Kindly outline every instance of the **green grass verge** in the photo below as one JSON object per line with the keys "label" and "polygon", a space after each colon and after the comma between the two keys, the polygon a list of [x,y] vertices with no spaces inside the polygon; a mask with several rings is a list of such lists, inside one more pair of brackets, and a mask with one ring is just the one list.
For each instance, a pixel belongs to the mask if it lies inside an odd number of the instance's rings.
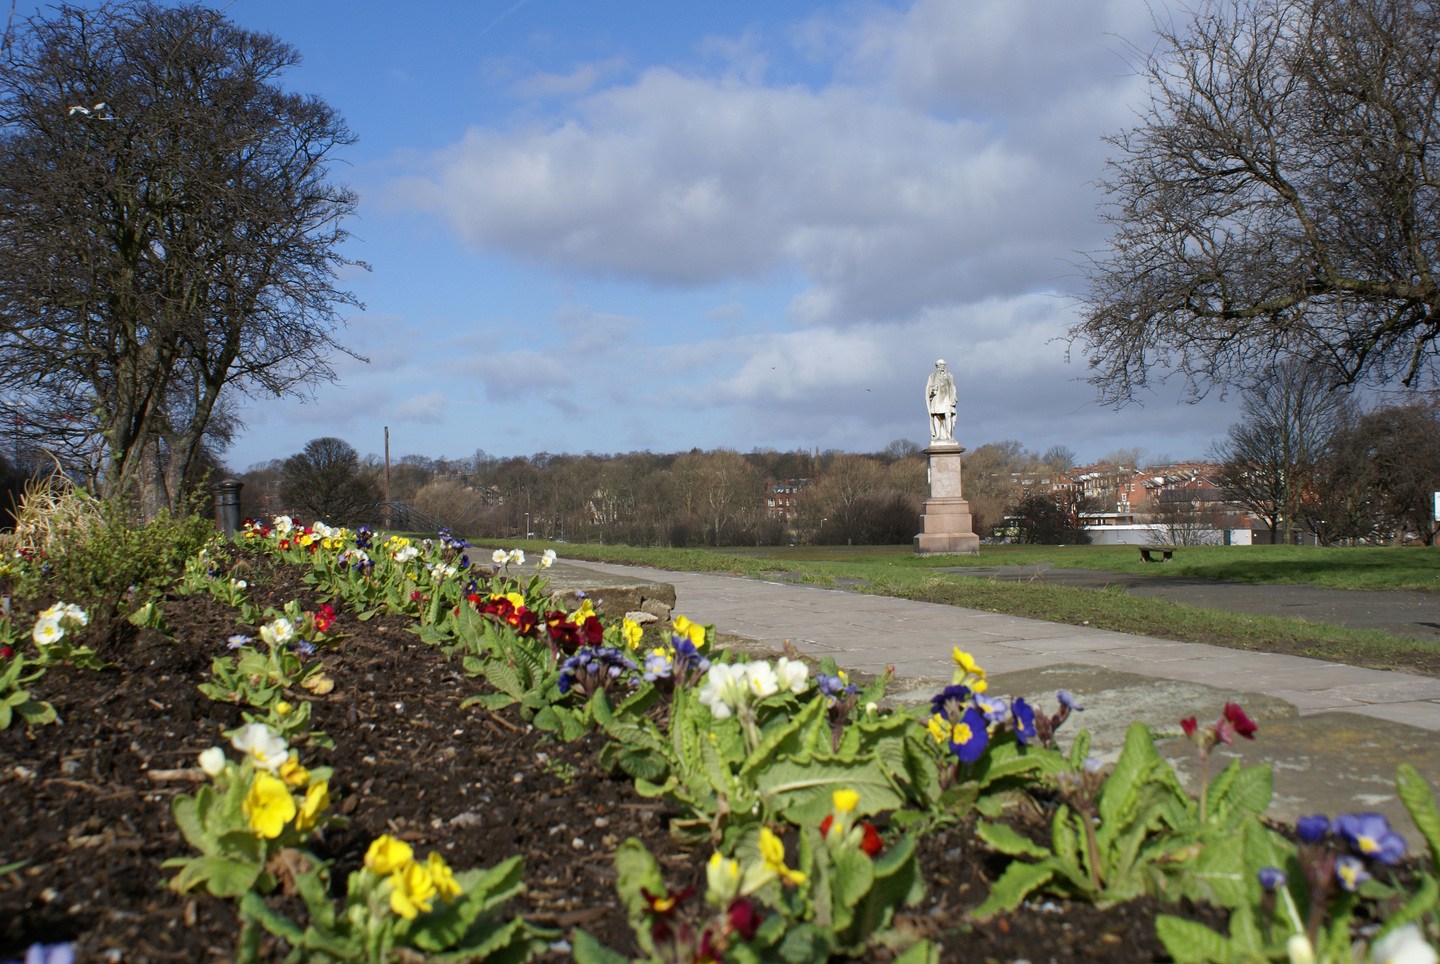
{"label": "green grass verge", "polygon": [[[847,547],[793,551],[783,556],[696,550],[529,542],[518,543],[531,553],[551,547],[568,559],[601,561],[679,571],[722,573],[762,578],[784,572],[797,581],[822,585],[848,584],[860,591],[1175,640],[1204,643],[1246,650],[1286,653],[1381,669],[1398,669],[1440,676],[1440,643],[1399,638],[1377,631],[1354,630],[1296,619],[1237,614],[1131,595],[1118,588],[1098,590],[1028,582],[989,580],[936,572],[912,557],[899,563],[895,548],[854,551]],[[1235,553],[1259,549],[1275,554],[1317,551],[1294,547],[1231,547]],[[1363,550],[1318,550],[1322,552],[1411,553],[1430,555],[1431,550],[1371,549]],[[1078,547],[1088,551],[1126,548],[1138,557],[1135,547]],[[994,547],[998,550],[1041,550],[1046,547]],[[966,557],[944,557],[940,564],[945,565]],[[1181,551],[1203,553],[1209,547]]]}

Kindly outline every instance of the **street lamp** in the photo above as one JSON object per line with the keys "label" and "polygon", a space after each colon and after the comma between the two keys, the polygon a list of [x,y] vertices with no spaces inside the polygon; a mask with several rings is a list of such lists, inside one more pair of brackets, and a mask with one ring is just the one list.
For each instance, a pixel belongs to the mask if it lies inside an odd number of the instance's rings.
{"label": "street lamp", "polygon": [[526,535],[525,537],[528,541],[532,536],[530,524],[530,512],[525,512],[526,524]]}

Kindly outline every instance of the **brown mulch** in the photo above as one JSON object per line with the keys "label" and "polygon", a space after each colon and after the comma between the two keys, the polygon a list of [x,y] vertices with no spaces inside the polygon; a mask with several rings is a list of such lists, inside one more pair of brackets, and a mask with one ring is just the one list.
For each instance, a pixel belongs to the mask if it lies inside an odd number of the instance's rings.
{"label": "brown mulch", "polygon": [[[515,853],[524,856],[527,891],[513,911],[566,935],[579,926],[617,950],[636,951],[614,889],[613,850],[626,837],[640,837],[668,870],[672,888],[702,883],[706,851],[686,852],[670,841],[662,804],[636,796],[628,780],[612,778],[595,764],[599,735],[566,745],[528,727],[513,709],[496,713],[458,705],[481,688],[453,661],[406,630],[407,620],[382,617],[363,623],[342,609],[337,626],[347,637],[323,658],[336,690],[313,701],[313,727],[333,737],[336,747],[302,749],[304,764],[333,766],[332,800],[350,824],[330,831],[314,850],[335,862],[331,878],[340,889],[373,838],[388,831],[414,844],[419,856],[438,849],[456,869],[490,865]],[[195,788],[189,781],[155,778],[156,772],[194,767],[198,753],[242,721],[237,707],[210,701],[196,688],[232,633],[254,631],[235,622],[236,612],[202,595],[166,602],[171,640],[145,634],[106,672],[53,668],[30,690],[56,707],[62,724],[28,729],[18,722],[0,736],[0,866],[24,859],[26,866],[0,878],[0,961],[20,956],[31,942],[75,941],[78,960],[116,962],[229,961],[240,926],[231,903],[204,895],[179,896],[164,887],[163,859],[192,854],[169,814],[172,797]],[[1153,915],[1167,909],[1145,900],[1102,911],[1083,904],[1044,900],[979,926],[965,923],[964,912],[982,902],[1004,862],[980,847],[963,824],[926,837],[919,848],[929,892],[899,923],[944,945],[943,960],[989,964],[1015,960],[1137,962],[1167,959],[1154,935]],[[251,591],[261,607],[299,598],[308,609],[319,602],[291,569],[252,559]],[[1182,911],[1219,927],[1224,913]],[[272,941],[266,951],[278,959],[284,950]],[[546,959],[569,959],[561,946]]]}

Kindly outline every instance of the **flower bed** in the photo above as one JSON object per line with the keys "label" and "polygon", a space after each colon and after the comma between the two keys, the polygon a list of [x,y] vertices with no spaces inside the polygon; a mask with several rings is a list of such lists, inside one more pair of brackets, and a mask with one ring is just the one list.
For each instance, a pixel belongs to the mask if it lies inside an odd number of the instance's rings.
{"label": "flower bed", "polygon": [[[198,555],[164,602],[138,618],[151,626],[123,653],[55,652],[26,699],[52,706],[59,724],[36,717],[0,731],[0,794],[24,814],[0,827],[0,863],[23,863],[0,876],[0,961],[35,941],[75,941],[84,959],[217,960],[234,956],[244,922],[260,959],[284,958],[287,943],[257,922],[263,912],[303,925],[312,916],[295,881],[323,870],[337,908],[350,884],[368,889],[388,927],[447,912],[446,876],[522,858],[525,889],[496,919],[520,915],[541,958],[613,961],[652,951],[666,960],[824,959],[826,948],[848,947],[863,960],[1166,959],[1159,933],[1199,948],[1241,908],[1280,954],[1294,929],[1275,913],[1276,893],[1312,895],[1358,927],[1400,911],[1433,926],[1433,898],[1413,868],[1363,902],[1336,883],[1347,827],[1296,848],[1254,818],[1268,800],[1268,774],[1239,770],[1216,776],[1204,805],[1183,795],[1140,731],[1114,770],[1087,766],[1083,743],[1059,754],[1054,732],[1069,714],[1004,703],[986,694],[982,670],[957,655],[957,679],[923,720],[874,712],[831,666],[728,662],[708,649],[705,628],[680,624],[677,639],[640,638],[634,625],[604,626],[587,605],[575,613],[546,612],[538,575],[497,593],[459,546],[356,545],[348,533],[256,533],[247,548]],[[193,873],[186,894],[164,885],[202,854],[181,831],[174,802],[245,773],[252,791],[260,773],[255,741],[229,741],[248,722],[285,735],[312,788],[326,776],[324,817],[344,819],[275,852],[309,856],[270,861],[242,899],[214,897]],[[297,781],[293,813],[270,784],[240,811],[241,833],[276,842],[314,795]],[[1202,748],[1247,731],[1232,713],[1210,728],[1187,723]],[[1380,872],[1394,844],[1374,827],[1359,828],[1379,848],[1359,869]],[[372,855],[381,839],[412,847],[414,860],[390,865]],[[1294,883],[1260,882],[1260,862],[1288,868]],[[22,602],[34,616],[54,602],[37,593]],[[502,577],[521,564],[502,552]],[[217,774],[216,745],[233,772]],[[35,640],[31,615],[13,617]],[[266,686],[272,670],[289,685]]]}

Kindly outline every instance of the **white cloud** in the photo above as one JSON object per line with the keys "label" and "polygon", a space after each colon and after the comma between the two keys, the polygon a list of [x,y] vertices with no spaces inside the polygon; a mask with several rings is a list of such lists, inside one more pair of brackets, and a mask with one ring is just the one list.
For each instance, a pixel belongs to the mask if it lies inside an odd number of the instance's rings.
{"label": "white cloud", "polygon": [[624,59],[618,57],[579,65],[567,75],[540,71],[516,81],[511,90],[519,97],[532,98],[573,97],[588,93],[601,82],[623,72],[626,67]]}
{"label": "white cloud", "polygon": [[442,421],[449,402],[447,395],[438,389],[427,393],[409,398],[399,403],[394,410],[394,418],[398,421],[410,421],[424,423],[438,423]]}
{"label": "white cloud", "polygon": [[[908,11],[840,22],[812,21],[798,32],[836,66],[838,80],[820,88],[767,85],[759,69],[708,76],[653,66],[633,79],[577,98],[559,119],[519,129],[471,128],[460,143],[431,157],[429,171],[392,184],[395,198],[441,217],[468,243],[557,268],[676,286],[700,286],[734,279],[767,280],[797,269],[809,285],[791,304],[789,319],[798,326],[900,320],[928,307],[1023,294],[1065,282],[1073,252],[1099,243],[1092,181],[1103,172],[1102,133],[1122,124],[1135,88],[1107,30],[1131,31],[1145,16],[1141,0],[1095,0],[1063,6],[998,0],[961,4],[921,0]],[[711,37],[703,48],[741,59],[758,44],[748,36],[727,44]]]}

